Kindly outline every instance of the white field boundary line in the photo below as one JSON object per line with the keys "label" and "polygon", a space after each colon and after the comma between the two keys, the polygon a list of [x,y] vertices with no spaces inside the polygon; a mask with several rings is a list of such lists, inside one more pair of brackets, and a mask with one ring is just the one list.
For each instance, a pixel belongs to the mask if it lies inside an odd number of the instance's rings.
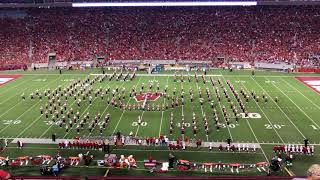
{"label": "white field boundary line", "polygon": [[[159,136],[160,138],[162,126],[164,113],[164,110],[162,110],[160,123],[159,132]],[[165,87],[168,85],[169,77],[168,75],[166,85]],[[166,97],[164,97],[164,99],[163,103],[165,104],[166,100]]]}
{"label": "white field boundary line", "polygon": [[[112,133],[113,135],[117,129],[120,122],[126,110],[123,110],[121,115]],[[136,85],[134,86],[137,87],[138,86],[141,79],[140,77]],[[127,102],[126,105],[128,105],[132,97],[130,97]]]}
{"label": "white field boundary line", "polygon": [[[66,140],[71,141],[74,139],[57,139],[57,141],[56,142],[52,142],[52,140],[48,138],[18,138],[24,142],[26,142],[32,144],[50,144],[52,145],[57,144],[60,142],[65,142]],[[254,144],[258,147],[256,148],[260,148],[260,145],[304,145],[304,144],[300,142],[287,142],[283,143],[277,142],[265,142],[255,143],[242,141],[240,142],[234,142],[231,144],[247,144],[252,145]],[[213,142],[213,146],[218,145],[215,147],[217,147],[221,144],[226,144],[226,142],[222,141],[211,141],[212,144]],[[11,139],[13,140],[9,143],[14,143],[17,141],[12,137],[0,137],[0,139]],[[308,144],[311,145],[320,146],[320,143],[312,143]],[[134,144],[130,144],[129,142],[128,146],[139,146],[141,145]],[[203,142],[203,145],[211,143],[209,142]],[[156,146],[147,146],[143,145],[141,146],[150,147],[158,147]],[[43,141],[40,143],[34,141],[40,141],[38,140]],[[195,151],[193,152],[197,152],[199,151]],[[207,146],[202,146],[205,147]],[[172,142],[174,142],[173,140]]]}
{"label": "white field boundary line", "polygon": [[[17,135],[15,139],[18,138],[28,129],[35,123],[44,115],[42,113],[37,119],[32,122],[29,126],[22,131],[21,131],[19,135]],[[48,130],[50,127],[47,129]],[[41,136],[40,137],[41,139]]]}
{"label": "white field boundary line", "polygon": [[[305,113],[306,112],[302,110],[289,96],[283,92],[280,88],[275,85],[273,84],[275,83],[270,83],[275,87],[283,94],[298,108],[307,118],[311,120],[314,124],[315,125],[319,128],[320,128],[320,127],[310,116]],[[264,78],[268,80],[270,79],[266,78]]]}
{"label": "white field boundary line", "polygon": [[[104,110],[101,115],[101,118],[105,116],[106,115],[104,115],[108,108],[109,108],[110,104],[108,104]],[[90,132],[88,136],[90,137],[93,131],[98,124],[98,123],[93,127],[92,132]],[[123,81],[120,87],[119,88],[119,89],[122,88],[126,81]]]}
{"label": "white field boundary line", "polygon": [[[135,135],[136,138],[139,130],[140,126],[138,123],[137,129]],[[143,116],[145,112],[145,111],[144,109],[141,115],[141,119],[143,120]],[[152,84],[153,83],[155,82],[155,77],[157,76],[154,76]],[[154,86],[153,85],[153,87],[154,87]]]}
{"label": "white field boundary line", "polygon": [[[300,134],[303,138],[307,138],[305,136],[298,128],[288,116],[282,109],[278,104],[279,103],[276,103],[272,97],[271,97],[267,91],[265,91],[263,87],[252,77],[251,78],[264,92],[269,96],[271,100],[285,116],[296,129]],[[271,84],[273,84],[272,82]]]}
{"label": "white field boundary line", "polygon": [[[39,100],[38,102],[33,105],[24,112],[18,117],[14,120],[16,120],[20,119],[25,113],[31,110],[34,106],[39,104],[41,101]],[[46,87],[52,83],[57,81],[57,80],[61,78],[62,77],[60,77],[56,78],[53,82],[51,82],[41,88],[40,89],[46,88]],[[2,132],[10,126],[12,124],[10,124],[5,127],[6,128],[1,129],[0,134]]]}
{"label": "white field boundary line", "polygon": [[316,107],[320,110],[320,107],[317,105],[302,93],[301,92],[301,91],[296,88],[289,83],[285,80],[282,78],[281,77],[282,81],[283,81],[287,84],[292,88],[296,90],[297,91],[310,102]]}
{"label": "white field boundary line", "polygon": [[[273,124],[267,115],[263,110],[259,104],[259,103],[254,99],[251,100],[254,101],[257,106],[266,118],[268,122],[272,127],[272,128],[275,132],[279,138],[282,142],[283,144],[284,142],[284,141],[280,135],[279,134],[277,130],[275,129]],[[242,85],[245,89],[248,93],[249,92],[246,86],[244,85]],[[240,80],[239,78],[236,79]],[[268,96],[270,97],[269,94]],[[250,124],[249,121],[248,123]]]}

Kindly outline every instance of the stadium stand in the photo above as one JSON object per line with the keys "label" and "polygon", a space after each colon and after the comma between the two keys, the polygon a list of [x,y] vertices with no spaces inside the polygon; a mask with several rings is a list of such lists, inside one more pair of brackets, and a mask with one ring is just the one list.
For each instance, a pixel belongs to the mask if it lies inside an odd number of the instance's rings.
{"label": "stadium stand", "polygon": [[[105,1],[97,0],[0,0],[0,3],[50,3],[55,2],[59,3],[60,2],[136,2],[138,1],[132,0],[103,0]],[[162,2],[187,2],[185,1],[192,2],[197,2],[197,0],[162,0]],[[158,2],[160,1],[154,0],[141,0],[138,2]],[[255,1],[253,0],[237,0],[240,1]],[[232,0],[223,0],[226,1],[234,1]],[[219,1],[217,0],[210,0],[213,1]]]}
{"label": "stadium stand", "polygon": [[62,9],[35,9],[26,11],[28,15],[23,18],[11,17],[4,17],[0,23],[0,62],[4,65],[23,65],[31,62],[36,63],[47,62],[48,52],[56,52],[58,61],[68,61],[91,60],[103,55],[108,60],[174,60],[178,61],[189,60],[208,60],[214,62],[212,66],[221,66],[221,61],[212,61],[222,57],[232,61],[253,63],[258,61],[272,63],[280,62],[295,63],[304,67],[319,67],[319,61],[312,61],[312,57],[319,54],[320,36],[318,32],[320,11],[318,7],[249,7],[247,8],[192,8],[188,9],[174,8],[150,9],[146,12],[140,8],[134,9],[72,9],[68,8]]}

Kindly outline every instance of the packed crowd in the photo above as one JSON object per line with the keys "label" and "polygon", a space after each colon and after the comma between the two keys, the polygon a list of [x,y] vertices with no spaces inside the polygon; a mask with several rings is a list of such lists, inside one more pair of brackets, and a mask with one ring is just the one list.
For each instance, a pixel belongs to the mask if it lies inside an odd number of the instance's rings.
{"label": "packed crowd", "polygon": [[[37,0],[0,0],[0,3],[50,3],[57,2],[55,3],[68,2],[72,2],[76,3],[81,2],[79,3],[88,2],[101,2],[101,0],[42,0],[44,1],[40,0],[41,1]],[[105,0],[102,2],[136,2],[138,1],[132,0]],[[164,2],[168,1],[171,2],[181,2],[181,1],[185,2],[194,1],[198,1],[196,0],[161,0]],[[159,2],[156,0],[141,0],[138,2]],[[253,0],[239,0],[242,1],[255,1]],[[233,1],[231,0],[223,0],[226,1]],[[259,0],[261,1],[263,0]]]}
{"label": "packed crowd", "polygon": [[315,61],[309,61],[310,56],[319,53],[319,9],[315,7],[284,8],[264,7],[246,8],[220,8],[186,9],[177,8],[173,9],[111,9],[107,11],[99,9],[44,9],[30,10],[27,17],[20,19],[3,18],[0,24],[0,63],[5,64],[27,64],[31,58],[33,62],[47,62],[48,52],[56,52],[57,61],[91,60],[98,56],[104,56],[108,60],[127,60],[134,59],[141,60],[148,59],[171,60],[210,60],[212,66],[221,66],[224,62],[216,60],[217,56],[236,61],[259,61],[275,63],[279,62],[295,63],[307,66]]}

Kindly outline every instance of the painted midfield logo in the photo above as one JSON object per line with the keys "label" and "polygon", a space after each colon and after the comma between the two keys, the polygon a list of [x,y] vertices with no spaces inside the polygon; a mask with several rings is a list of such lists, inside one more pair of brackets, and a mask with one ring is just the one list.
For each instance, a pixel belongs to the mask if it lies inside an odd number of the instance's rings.
{"label": "painted midfield logo", "polygon": [[143,101],[146,99],[148,101],[154,101],[158,99],[162,94],[163,93],[157,92],[148,92],[146,93],[142,93],[135,96],[135,100],[138,102]]}

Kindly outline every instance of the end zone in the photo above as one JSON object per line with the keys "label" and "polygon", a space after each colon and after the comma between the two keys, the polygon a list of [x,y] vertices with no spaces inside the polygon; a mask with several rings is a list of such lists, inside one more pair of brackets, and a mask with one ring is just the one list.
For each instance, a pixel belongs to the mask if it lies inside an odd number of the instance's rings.
{"label": "end zone", "polygon": [[299,77],[294,77],[298,80],[307,86],[312,89],[316,92],[320,94],[320,77],[318,76],[301,76]]}
{"label": "end zone", "polygon": [[5,75],[0,75],[0,86],[5,85],[3,84],[9,83],[9,82],[14,80],[20,77],[21,76],[23,75],[7,75],[3,74]]}

